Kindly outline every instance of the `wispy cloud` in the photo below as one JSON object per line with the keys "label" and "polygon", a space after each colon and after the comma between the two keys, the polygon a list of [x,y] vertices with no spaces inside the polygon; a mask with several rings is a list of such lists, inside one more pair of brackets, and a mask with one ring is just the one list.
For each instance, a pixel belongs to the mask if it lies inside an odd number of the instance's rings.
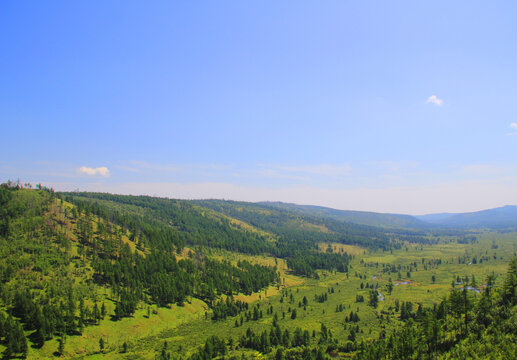
{"label": "wispy cloud", "polygon": [[387,161],[373,162],[372,165],[386,172],[392,173],[396,173],[400,174],[402,173],[413,172],[419,169],[421,164],[419,162],[407,160],[402,160],[398,161]]}
{"label": "wispy cloud", "polygon": [[265,169],[260,169],[252,172],[257,175],[263,177],[267,178],[280,179],[287,179],[299,181],[306,180],[306,178],[302,176],[291,174],[274,169],[268,168],[263,168]]}
{"label": "wispy cloud", "polygon": [[293,173],[312,175],[329,176],[333,176],[344,175],[348,174],[351,170],[351,166],[347,164],[334,165],[328,164],[318,164],[316,165],[288,166],[282,166],[282,165],[274,167],[278,170]]}
{"label": "wispy cloud", "polygon": [[123,165],[116,165],[115,168],[116,168],[123,171],[133,173],[140,173],[142,172],[141,169],[137,168],[138,167],[134,167]]}
{"label": "wispy cloud", "polygon": [[162,173],[173,173],[180,174],[204,171],[226,171],[232,169],[234,165],[228,164],[220,164],[210,163],[206,164],[202,163],[201,164],[191,163],[173,163],[165,164],[153,163],[145,161],[140,161],[134,160],[129,163],[129,166],[125,165],[119,165],[116,167],[124,171],[136,173],[147,173],[151,172]]}
{"label": "wispy cloud", "polygon": [[185,171],[185,167],[181,165],[169,164],[161,164],[151,163],[144,161],[137,161],[135,160],[130,162],[130,163],[134,170],[144,170],[148,171],[169,172],[180,172]]}
{"label": "wispy cloud", "polygon": [[428,97],[427,102],[427,103],[431,103],[437,106],[441,106],[443,103],[444,102],[443,99],[438,98],[436,95],[432,95]]}
{"label": "wispy cloud", "polygon": [[471,164],[469,165],[461,166],[460,171],[463,173],[470,175],[477,175],[482,174],[480,175],[491,174],[500,173],[501,169],[497,166],[492,164]]}
{"label": "wispy cloud", "polygon": [[84,166],[81,166],[78,170],[79,174],[84,174],[90,176],[100,176],[105,177],[109,176],[109,169],[106,167],[102,167],[92,168]]}
{"label": "wispy cloud", "polygon": [[508,134],[509,135],[517,135],[517,122],[513,122],[508,126],[513,130],[515,131]]}
{"label": "wispy cloud", "polygon": [[319,179],[342,178],[345,176],[349,175],[352,169],[350,165],[346,164],[314,164],[308,165],[264,164],[258,164],[258,170],[251,171],[257,175],[269,178],[288,179],[299,181],[307,181]]}
{"label": "wispy cloud", "polygon": [[199,163],[165,164],[151,163],[143,161],[132,161],[127,165],[117,165],[116,167],[125,172],[139,174],[148,178],[154,176],[161,176],[165,179],[177,181],[191,181],[206,180],[207,176],[213,179],[227,179],[229,174],[233,177],[250,178],[284,179],[286,180],[305,181],[318,178],[341,178],[347,175],[351,172],[351,166],[347,164],[327,164],[323,163],[317,164],[263,164],[245,165],[237,166],[233,164],[215,163]]}

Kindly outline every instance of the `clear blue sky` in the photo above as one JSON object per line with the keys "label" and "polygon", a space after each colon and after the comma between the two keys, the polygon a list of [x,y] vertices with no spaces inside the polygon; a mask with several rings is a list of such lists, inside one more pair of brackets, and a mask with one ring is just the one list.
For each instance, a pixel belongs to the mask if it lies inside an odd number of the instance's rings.
{"label": "clear blue sky", "polygon": [[324,205],[338,208],[410,213],[475,210],[507,204],[517,204],[517,135],[517,73],[517,4],[511,1],[282,1],[162,1],[145,2],[127,1],[2,1],[0,5],[0,179],[47,184],[63,190],[80,189],[189,198],[224,198],[255,201],[276,200]]}

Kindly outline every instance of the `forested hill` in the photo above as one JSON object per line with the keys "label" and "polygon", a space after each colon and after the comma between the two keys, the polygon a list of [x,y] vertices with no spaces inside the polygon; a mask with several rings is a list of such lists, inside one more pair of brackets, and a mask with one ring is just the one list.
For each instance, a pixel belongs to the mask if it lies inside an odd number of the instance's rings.
{"label": "forested hill", "polygon": [[151,238],[155,245],[172,242],[179,248],[186,244],[207,246],[253,254],[267,253],[279,257],[288,257],[294,249],[316,249],[316,242],[335,242],[359,245],[369,248],[386,250],[393,246],[399,245],[401,241],[426,242],[425,232],[408,230],[387,229],[338,221],[334,219],[307,215],[292,211],[253,203],[216,200],[189,201],[143,196],[132,196],[97,193],[63,193],[64,198],[80,207],[86,207],[99,216],[125,226],[133,233],[140,233],[143,242],[148,242]]}
{"label": "forested hill", "polygon": [[194,200],[195,204],[206,207],[251,224],[259,228],[290,238],[302,238],[312,241],[323,241],[338,242],[348,244],[355,244],[374,249],[378,248],[385,249],[395,246],[401,241],[418,242],[428,242],[427,235],[428,229],[412,229],[401,227],[388,228],[357,223],[347,221],[335,215],[333,211],[339,212],[339,210],[320,208],[326,210],[315,212],[299,206],[281,203],[255,203],[218,200]]}
{"label": "forested hill", "polygon": [[[152,304],[159,306],[189,302],[193,298],[202,299],[211,308],[222,294],[231,298],[235,293],[251,294],[270,285],[279,283],[277,268],[241,261],[237,263],[208,257],[203,251],[189,253],[187,257],[178,255],[186,242],[202,244],[210,238],[217,244],[233,244],[236,235],[224,225],[214,227],[210,234],[206,224],[199,219],[189,217],[190,206],[179,203],[175,211],[184,216],[174,227],[155,214],[155,219],[141,207],[126,205],[124,209],[121,203],[98,203],[78,202],[74,204],[65,200],[51,189],[40,187],[31,189],[10,183],[0,185],[0,309],[0,343],[4,349],[4,357],[25,356],[29,345],[38,348],[53,337],[60,340],[59,356],[67,336],[80,335],[85,327],[98,325],[101,320],[108,316],[115,321],[132,315],[137,307]],[[346,266],[349,257],[336,255],[331,266]],[[265,236],[249,235],[257,247],[269,241]],[[190,229],[192,233],[184,234],[174,230],[175,226]],[[243,244],[243,251],[257,251]],[[244,244],[243,238],[239,237],[239,243]]]}
{"label": "forested hill", "polygon": [[[151,308],[177,315],[197,303],[191,325],[199,336],[199,327],[225,325],[225,335],[239,334],[238,344],[244,351],[259,350],[281,359],[294,358],[281,353],[311,352],[313,359],[324,358],[322,345],[329,354],[339,349],[360,359],[398,359],[445,358],[452,353],[455,359],[471,347],[480,353],[502,355],[506,338],[515,345],[517,261],[510,263],[510,272],[502,288],[494,292],[490,280],[480,298],[474,298],[465,291],[454,290],[435,308],[420,306],[417,310],[403,303],[400,312],[385,306],[375,319],[363,308],[377,306],[381,292],[390,294],[394,286],[390,277],[405,272],[408,278],[423,279],[420,272],[436,270],[442,259],[421,259],[418,273],[415,253],[425,248],[419,244],[435,241],[436,237],[422,230],[392,229],[349,223],[329,216],[308,214],[267,204],[225,201],[192,201],[95,193],[55,193],[52,189],[8,183],[0,185],[0,337],[0,350],[5,358],[21,358],[50,349],[54,357],[74,357],[84,350],[73,341],[135,319],[153,327]],[[307,330],[288,327],[290,321],[297,321],[297,312],[307,321],[329,313],[323,302],[349,297],[350,314],[344,325],[350,332],[347,342],[338,344],[322,321],[319,340]],[[200,350],[185,352],[191,360],[214,358],[236,344],[211,336]],[[362,253],[361,259],[345,252],[348,247],[334,243],[361,245],[364,249],[386,250],[387,259],[412,251],[411,264],[378,263],[383,251]],[[382,325],[379,337],[357,340],[359,316],[352,306],[370,324]],[[258,335],[249,328],[244,331],[243,322],[262,327],[266,318],[273,321],[271,328]],[[120,347],[122,357],[128,345],[122,340],[111,351],[110,356]],[[448,266],[456,267],[464,256],[446,259]],[[363,262],[363,257],[375,255],[376,260],[370,264]],[[160,359],[169,359],[165,341]],[[104,345],[103,335],[98,340],[101,353]],[[342,311],[344,303],[336,304],[336,313]],[[364,291],[368,291],[368,305],[364,304]],[[137,338],[132,349],[140,352]],[[444,248],[453,249],[455,244],[447,242]],[[295,291],[286,279],[295,280]],[[488,250],[484,250],[484,259],[488,261]],[[516,351],[509,348],[508,353],[514,356]]]}
{"label": "forested hill", "polygon": [[192,202],[200,206],[205,207],[247,223],[255,227],[274,234],[282,238],[304,240],[312,242],[325,241],[340,242],[350,244],[355,244],[373,248],[380,248],[387,249],[390,245],[390,239],[387,233],[378,228],[350,223],[343,223],[329,218],[315,217],[285,209],[267,206],[262,204],[242,202],[215,200],[201,200]]}
{"label": "forested hill", "polygon": [[249,217],[235,216],[228,211],[217,209],[201,202],[148,197],[144,196],[129,196],[95,193],[63,193],[62,196],[80,209],[86,209],[92,213],[128,229],[131,234],[139,234],[138,244],[160,248],[175,247],[177,251],[185,246],[192,248],[201,247],[217,248],[254,255],[263,254],[285,259],[290,269],[297,275],[315,276],[315,269],[328,269],[337,268],[345,270],[348,262],[347,254],[318,253],[318,243],[330,241],[361,245],[366,247],[388,249],[394,246],[400,247],[400,240],[394,240],[386,234],[373,228],[364,228],[355,224],[352,230],[337,223],[336,230],[326,228],[322,221],[310,222],[287,214],[269,213],[260,215],[256,220]]}
{"label": "forested hill", "polygon": [[347,222],[372,226],[391,228],[399,228],[422,229],[432,228],[433,225],[409,215],[381,213],[364,211],[340,210],[326,207],[310,205],[301,205],[279,202],[262,202],[261,204],[269,207],[273,207],[311,216],[334,219],[343,222]]}
{"label": "forested hill", "polygon": [[345,268],[347,260],[334,254],[324,254],[317,252],[318,244],[332,242],[357,245],[374,250],[378,249],[387,250],[401,247],[404,242],[428,243],[434,240],[426,232],[406,229],[387,229],[344,222],[333,219],[306,215],[287,210],[252,203],[214,200],[200,201],[191,201],[143,196],[133,196],[98,193],[60,193],[67,201],[100,217],[128,229],[132,236],[138,235],[138,245],[167,249],[173,246],[178,250],[185,246],[218,248],[252,255],[263,254],[285,259],[293,273],[310,276],[315,275],[314,269],[329,269],[339,263],[339,268]]}

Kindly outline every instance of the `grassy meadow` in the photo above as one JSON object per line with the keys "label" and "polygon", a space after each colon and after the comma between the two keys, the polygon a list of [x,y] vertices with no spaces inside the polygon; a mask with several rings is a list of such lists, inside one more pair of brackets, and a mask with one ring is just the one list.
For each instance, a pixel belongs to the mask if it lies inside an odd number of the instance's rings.
{"label": "grassy meadow", "polygon": [[[238,294],[235,298],[249,303],[251,309],[258,305],[264,316],[256,321],[244,319],[240,326],[240,315],[221,321],[212,321],[207,305],[198,299],[192,299],[183,306],[172,306],[168,308],[159,308],[155,306],[139,308],[132,318],[127,318],[120,321],[111,321],[108,316],[97,326],[86,327],[82,336],[71,336],[66,338],[64,358],[98,359],[155,359],[167,341],[167,351],[184,358],[196,351],[209,336],[216,335],[227,340],[232,339],[234,346],[231,354],[255,359],[262,355],[254,351],[237,348],[238,338],[250,328],[257,334],[270,329],[274,314],[278,316],[280,326],[292,332],[298,327],[316,335],[311,341],[317,343],[322,323],[331,330],[333,337],[343,343],[347,341],[352,327],[359,328],[355,339],[359,340],[378,337],[383,328],[387,332],[401,324],[395,311],[396,302],[413,302],[415,311],[418,305],[432,306],[440,301],[454,286],[461,287],[456,281],[457,277],[475,279],[478,289],[482,289],[486,276],[491,273],[497,274],[499,283],[507,269],[507,264],[517,251],[514,233],[483,232],[477,235],[477,242],[461,244],[444,237],[435,245],[407,245],[391,252],[370,252],[362,248],[334,245],[332,251],[348,251],[355,255],[348,274],[319,271],[319,279],[303,278],[290,274],[283,260],[264,256],[250,256],[219,250],[210,250],[212,256],[234,262],[244,260],[278,267],[281,279],[281,286],[271,286],[267,289],[249,296]],[[51,358],[58,347],[57,339],[48,342],[40,349],[29,349],[29,358]],[[370,287],[377,289],[383,296],[376,309],[368,305]],[[346,323],[345,319],[351,311],[358,314],[360,321],[356,323]],[[382,271],[388,265],[400,267],[401,271],[391,272]],[[106,300],[108,315],[113,312],[114,303]],[[320,303],[314,297],[327,293],[327,300]],[[106,344],[104,350],[100,352],[99,343],[101,336]],[[364,296],[364,302],[356,302],[356,295]],[[320,251],[326,251],[328,244],[320,244]],[[308,301],[307,307],[300,304],[305,296]],[[122,351],[123,342],[127,342],[127,352]],[[109,299],[109,292],[97,296]],[[291,315],[295,308],[297,315],[294,320]],[[388,288],[390,281],[393,285],[390,295]],[[271,306],[274,312],[266,313]],[[469,291],[474,296],[478,296],[475,291]]]}

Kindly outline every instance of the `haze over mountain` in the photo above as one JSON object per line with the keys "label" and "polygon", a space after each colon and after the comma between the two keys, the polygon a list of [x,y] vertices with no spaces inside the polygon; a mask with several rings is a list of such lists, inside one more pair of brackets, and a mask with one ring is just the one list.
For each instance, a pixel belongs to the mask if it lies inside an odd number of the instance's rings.
{"label": "haze over mountain", "polygon": [[415,218],[434,224],[466,228],[471,227],[506,228],[504,227],[517,228],[517,206],[513,205],[506,205],[506,206],[474,212],[462,213],[450,213],[434,214],[415,216]]}
{"label": "haze over mountain", "polygon": [[263,202],[264,205],[312,215],[322,217],[328,217],[336,220],[373,226],[390,227],[416,228],[429,227],[429,223],[418,219],[410,215],[398,214],[390,214],[364,211],[342,210],[319,206],[311,205],[301,205],[278,202]]}
{"label": "haze over mountain", "polygon": [[278,202],[263,202],[264,205],[316,216],[327,217],[341,221],[367,225],[391,228],[431,228],[435,227],[462,228],[517,228],[517,206],[511,205],[490,209],[473,212],[459,213],[444,213],[420,215],[388,214],[384,213],[333,209],[319,206],[290,204]]}

